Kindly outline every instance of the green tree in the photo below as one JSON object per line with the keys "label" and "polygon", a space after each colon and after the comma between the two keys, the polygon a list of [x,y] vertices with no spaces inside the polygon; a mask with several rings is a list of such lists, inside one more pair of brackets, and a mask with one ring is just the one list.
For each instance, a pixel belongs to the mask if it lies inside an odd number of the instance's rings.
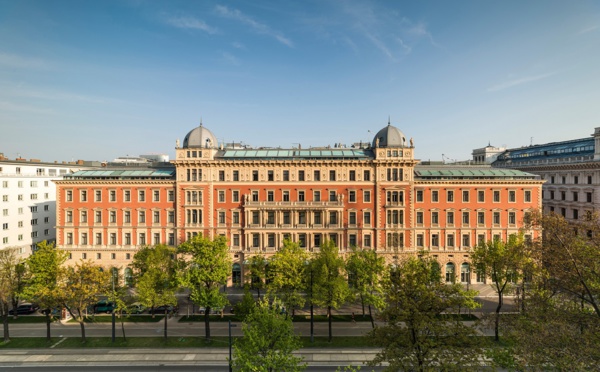
{"label": "green tree", "polygon": [[508,242],[504,242],[498,239],[485,242],[480,242],[471,254],[471,261],[476,270],[480,270],[492,280],[492,285],[498,296],[498,304],[496,308],[494,324],[495,340],[499,342],[499,332],[500,312],[503,305],[504,294],[509,287],[509,284],[518,282],[519,278],[522,274],[522,269],[526,259],[524,244],[524,239],[522,234],[518,235],[513,234],[509,236]]}
{"label": "green tree", "polygon": [[23,297],[39,305],[46,317],[46,339],[51,340],[51,332],[52,310],[61,306],[61,295],[58,284],[61,273],[64,270],[62,266],[66,261],[68,257],[68,253],[57,249],[54,244],[44,241],[37,244],[37,250],[27,258],[26,264],[31,275],[23,292]]}
{"label": "green tree", "polygon": [[259,301],[261,297],[261,290],[266,289],[266,275],[268,262],[264,255],[258,254],[248,258],[247,266],[250,278],[250,289],[256,290]]}
{"label": "green tree", "polygon": [[340,257],[338,249],[333,241],[325,241],[321,246],[319,251],[314,258],[309,269],[312,273],[313,277],[313,300],[316,305],[327,308],[328,324],[329,335],[328,340],[332,342],[332,309],[337,309],[347,302],[351,294],[345,275],[345,264],[343,258]]}
{"label": "green tree", "polygon": [[100,295],[108,294],[110,290],[110,273],[106,271],[100,266],[90,261],[81,261],[72,266],[67,268],[62,273],[61,278],[58,283],[58,289],[62,296],[60,301],[63,307],[65,307],[69,313],[80,325],[81,330],[82,342],[86,343],[85,324],[85,317],[88,308],[92,307],[98,300]]}
{"label": "green tree", "polygon": [[474,328],[451,316],[462,307],[474,308],[478,306],[474,299],[475,291],[464,291],[460,284],[445,284],[435,268],[435,261],[427,257],[410,257],[391,268],[383,283],[385,302],[381,315],[386,325],[372,329],[370,335],[376,344],[383,348],[369,365],[377,365],[385,362],[389,362],[388,371],[460,371],[479,370],[482,340],[478,337]]}
{"label": "green tree", "polygon": [[246,285],[244,288],[244,294],[241,301],[237,303],[234,307],[235,314],[241,318],[241,319],[245,319],[252,311],[255,306],[256,306],[256,302],[253,295],[249,289]]}
{"label": "green tree", "polygon": [[362,306],[362,315],[365,316],[365,305],[368,306],[369,315],[373,329],[375,326],[371,306],[380,307],[383,305],[382,300],[382,288],[381,284],[382,276],[385,270],[385,259],[377,254],[375,250],[368,250],[354,249],[346,261],[346,268],[350,279],[351,289],[354,294],[359,298]]}
{"label": "green tree", "polygon": [[288,239],[284,239],[283,246],[271,259],[269,265],[270,269],[269,272],[271,282],[269,286],[269,295],[279,297],[287,309],[291,311],[293,317],[295,314],[295,310],[305,305],[305,298],[302,293],[306,290],[305,274],[309,258],[309,254],[304,249],[300,248],[298,243],[295,243]]}
{"label": "green tree", "polygon": [[303,371],[306,366],[301,357],[293,356],[293,352],[301,347],[300,337],[294,333],[293,325],[291,319],[282,315],[277,304],[269,302],[268,298],[264,298],[257,303],[242,325],[243,337],[236,340],[234,347],[233,364],[236,371],[247,372]]}
{"label": "green tree", "polygon": [[159,306],[168,305],[177,306],[177,300],[175,293],[179,286],[177,275],[178,262],[175,258],[176,251],[175,248],[160,244],[155,246],[146,246],[141,248],[134,256],[132,266],[138,301],[145,306],[151,309],[153,317],[154,315],[154,309]]}
{"label": "green tree", "polygon": [[214,308],[222,308],[229,304],[225,293],[220,291],[220,287],[226,284],[231,271],[231,262],[225,237],[219,236],[212,240],[199,235],[183,243],[179,246],[179,250],[183,255],[181,278],[183,284],[191,290],[191,300],[198,305],[205,308],[205,335],[207,342],[210,341],[210,322],[209,318],[210,310]]}
{"label": "green tree", "polygon": [[[9,316],[9,307],[11,304],[13,309],[17,308],[20,294],[23,289],[26,271],[22,261],[19,257],[17,248],[7,248],[0,251],[0,314],[3,318],[4,340],[6,342],[10,341],[8,324]],[[15,310],[15,317],[17,315]]]}
{"label": "green tree", "polygon": [[600,244],[597,238],[600,234],[600,228],[598,216],[591,215],[575,223],[568,222],[563,217],[553,213],[543,215],[537,212],[531,215],[532,227],[543,231],[542,238],[534,241],[529,253],[535,266],[528,284],[527,294],[524,298],[524,311],[502,323],[503,334],[511,347],[497,350],[493,355],[500,366],[517,370],[537,370],[582,371],[595,370],[600,363],[600,315],[597,302],[600,298]]}

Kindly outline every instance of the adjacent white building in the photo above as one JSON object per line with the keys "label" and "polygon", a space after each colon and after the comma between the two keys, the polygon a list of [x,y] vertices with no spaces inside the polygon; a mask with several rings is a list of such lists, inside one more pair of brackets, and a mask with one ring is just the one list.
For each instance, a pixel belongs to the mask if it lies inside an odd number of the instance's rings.
{"label": "adjacent white building", "polygon": [[61,179],[63,175],[79,170],[87,168],[81,160],[76,163],[45,163],[34,159],[28,160],[20,158],[13,160],[9,160],[0,153],[0,248],[17,247],[23,256],[28,256],[36,246],[36,244],[44,240],[55,241],[56,237],[55,227],[56,223],[56,189],[53,180]]}

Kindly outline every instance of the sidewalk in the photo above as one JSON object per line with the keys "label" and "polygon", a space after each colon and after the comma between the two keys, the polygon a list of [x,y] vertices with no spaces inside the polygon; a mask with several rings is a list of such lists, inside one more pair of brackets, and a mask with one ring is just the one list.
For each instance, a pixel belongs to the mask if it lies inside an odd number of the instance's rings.
{"label": "sidewalk", "polygon": [[[227,365],[229,353],[228,348],[184,349],[133,349],[124,348],[120,349],[47,349],[40,350],[30,349],[4,349],[0,355],[0,368],[20,366],[40,367],[45,366],[85,366],[100,365],[121,366],[125,365],[148,366],[161,364],[166,365]],[[343,364],[348,365],[361,365],[365,362],[373,359],[379,349],[375,348],[337,348],[324,350],[302,349],[294,354],[304,357],[304,361],[310,365],[326,366]]]}

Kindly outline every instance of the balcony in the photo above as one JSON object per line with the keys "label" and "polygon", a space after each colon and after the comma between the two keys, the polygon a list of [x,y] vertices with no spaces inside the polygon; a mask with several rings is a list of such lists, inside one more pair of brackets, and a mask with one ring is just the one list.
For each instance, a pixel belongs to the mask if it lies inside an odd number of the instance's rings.
{"label": "balcony", "polygon": [[340,208],[344,207],[344,202],[340,200],[332,201],[322,201],[318,202],[312,201],[306,201],[302,202],[298,201],[291,202],[281,201],[254,201],[248,200],[244,202],[244,207],[263,208],[319,208]]}

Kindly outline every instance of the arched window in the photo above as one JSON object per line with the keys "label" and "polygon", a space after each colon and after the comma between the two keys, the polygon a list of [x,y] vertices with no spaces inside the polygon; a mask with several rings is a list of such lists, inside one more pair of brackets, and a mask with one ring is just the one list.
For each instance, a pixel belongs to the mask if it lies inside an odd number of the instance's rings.
{"label": "arched window", "polygon": [[463,263],[461,266],[461,282],[464,283],[470,283],[470,265],[467,263]]}
{"label": "arched window", "polygon": [[241,281],[241,267],[238,263],[234,263],[232,267],[232,283],[234,287],[240,287],[242,282]]}
{"label": "arched window", "polygon": [[451,262],[446,264],[446,282],[449,283],[454,283],[455,281],[455,265]]}
{"label": "arched window", "polygon": [[133,286],[133,273],[131,268],[126,268],[124,277],[125,283],[126,286],[131,287]]}

